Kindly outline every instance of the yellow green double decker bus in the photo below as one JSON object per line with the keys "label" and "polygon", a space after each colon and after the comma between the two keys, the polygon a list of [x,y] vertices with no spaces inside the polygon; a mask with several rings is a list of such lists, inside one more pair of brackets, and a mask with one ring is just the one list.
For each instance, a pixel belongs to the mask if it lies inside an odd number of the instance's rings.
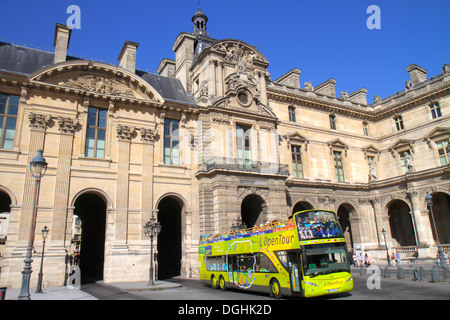
{"label": "yellow green double decker bus", "polygon": [[210,285],[214,288],[226,289],[231,288],[269,293],[273,297],[278,298],[286,296],[312,297],[337,293],[348,292],[353,289],[353,281],[350,269],[348,252],[344,236],[334,212],[325,210],[306,210],[294,214],[293,218],[285,221],[274,221],[270,223],[249,229],[235,231],[222,235],[203,235],[200,240],[199,249],[199,273],[201,281]]}

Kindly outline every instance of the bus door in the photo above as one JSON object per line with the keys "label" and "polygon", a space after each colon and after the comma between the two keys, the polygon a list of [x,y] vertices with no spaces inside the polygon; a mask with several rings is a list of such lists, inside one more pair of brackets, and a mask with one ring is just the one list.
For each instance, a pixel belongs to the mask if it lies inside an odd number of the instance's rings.
{"label": "bus door", "polygon": [[287,260],[290,272],[291,290],[294,292],[301,292],[301,283],[302,275],[301,262],[299,254],[301,252],[297,251],[291,251],[289,252],[288,253]]}

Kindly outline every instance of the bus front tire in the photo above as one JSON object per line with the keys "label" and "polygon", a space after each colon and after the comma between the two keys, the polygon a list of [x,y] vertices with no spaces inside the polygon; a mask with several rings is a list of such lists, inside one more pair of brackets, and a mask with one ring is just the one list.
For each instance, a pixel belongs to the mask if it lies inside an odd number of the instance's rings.
{"label": "bus front tire", "polygon": [[274,279],[273,279],[270,284],[270,294],[272,298],[278,299],[282,297],[280,284],[279,284],[278,280]]}

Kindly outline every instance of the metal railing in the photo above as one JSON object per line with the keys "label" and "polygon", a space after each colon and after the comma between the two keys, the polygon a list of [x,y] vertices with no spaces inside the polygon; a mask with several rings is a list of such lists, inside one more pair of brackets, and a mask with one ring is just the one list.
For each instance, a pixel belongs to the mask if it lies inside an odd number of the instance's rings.
{"label": "metal railing", "polygon": [[200,166],[200,168],[203,171],[219,170],[234,171],[255,173],[266,174],[289,175],[289,169],[288,165],[276,163],[256,161],[236,159],[236,158],[217,157],[213,157],[205,161],[207,162]]}

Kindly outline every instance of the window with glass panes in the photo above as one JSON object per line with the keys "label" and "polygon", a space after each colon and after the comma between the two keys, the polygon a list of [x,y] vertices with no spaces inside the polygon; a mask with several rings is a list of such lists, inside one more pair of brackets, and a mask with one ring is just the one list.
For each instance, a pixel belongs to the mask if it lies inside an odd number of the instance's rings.
{"label": "window with glass panes", "polygon": [[438,118],[442,116],[441,110],[439,104],[440,103],[434,103],[430,105],[430,109],[433,120],[434,119]]}
{"label": "window with glass panes", "polygon": [[294,122],[296,122],[295,109],[294,107],[288,107],[289,119],[289,121]]}
{"label": "window with glass panes", "polygon": [[164,164],[171,165],[180,165],[179,134],[179,120],[165,119],[164,122]]}
{"label": "window with glass panes", "polygon": [[396,127],[397,131],[403,130],[404,128],[403,121],[401,116],[398,116],[394,118],[394,120]]}
{"label": "window with glass panes", "polygon": [[343,165],[342,152],[338,151],[334,151],[333,154],[334,162],[336,177],[337,181],[341,182],[345,181],[344,178],[344,172]]}
{"label": "window with glass panes", "polygon": [[441,165],[446,165],[450,163],[450,151],[448,148],[448,140],[444,140],[436,142],[436,146],[438,153],[440,164]]}
{"label": "window with glass panes", "polygon": [[301,155],[301,146],[292,145],[291,147],[292,159],[293,169],[293,173],[294,177],[299,178],[303,178],[302,160]]}
{"label": "window with glass panes", "polygon": [[89,107],[88,112],[88,120],[86,137],[85,154],[86,157],[97,158],[105,158],[105,144],[106,132],[107,110],[93,107]]}
{"label": "window with glass panes", "polygon": [[251,153],[250,138],[251,128],[248,126],[240,125],[236,125],[236,135],[237,151],[238,165],[243,166],[241,165],[249,166],[251,163]]}
{"label": "window with glass panes", "polygon": [[17,117],[20,96],[14,95],[0,94],[0,149],[5,149],[12,150],[14,142],[15,132]]}

